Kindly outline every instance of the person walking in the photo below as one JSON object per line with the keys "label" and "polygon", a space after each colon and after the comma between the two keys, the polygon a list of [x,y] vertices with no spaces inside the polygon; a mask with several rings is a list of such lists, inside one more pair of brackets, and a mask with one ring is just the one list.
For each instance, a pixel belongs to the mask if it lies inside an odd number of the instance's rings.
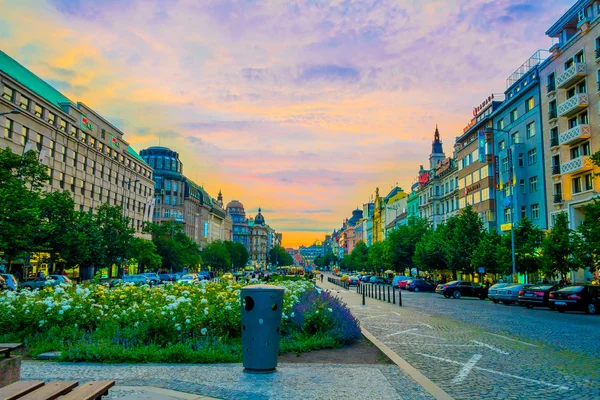
{"label": "person walking", "polygon": [[324,279],[324,275],[322,272],[320,275],[320,280],[322,284]]}

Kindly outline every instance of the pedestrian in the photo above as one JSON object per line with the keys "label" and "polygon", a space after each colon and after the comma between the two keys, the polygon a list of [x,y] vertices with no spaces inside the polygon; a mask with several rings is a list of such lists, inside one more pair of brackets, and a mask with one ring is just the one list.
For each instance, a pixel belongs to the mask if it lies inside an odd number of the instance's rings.
{"label": "pedestrian", "polygon": [[37,275],[38,278],[42,279],[44,278],[44,274],[43,271],[39,271]]}
{"label": "pedestrian", "polygon": [[324,274],[322,273],[321,272],[320,277],[321,283],[323,283],[324,278]]}

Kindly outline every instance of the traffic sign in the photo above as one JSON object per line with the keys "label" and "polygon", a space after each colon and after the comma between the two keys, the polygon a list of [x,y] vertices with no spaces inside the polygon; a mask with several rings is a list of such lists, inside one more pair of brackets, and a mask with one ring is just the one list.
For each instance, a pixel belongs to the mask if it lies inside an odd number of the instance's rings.
{"label": "traffic sign", "polygon": [[479,267],[478,269],[478,273],[482,274],[485,273],[485,267]]}

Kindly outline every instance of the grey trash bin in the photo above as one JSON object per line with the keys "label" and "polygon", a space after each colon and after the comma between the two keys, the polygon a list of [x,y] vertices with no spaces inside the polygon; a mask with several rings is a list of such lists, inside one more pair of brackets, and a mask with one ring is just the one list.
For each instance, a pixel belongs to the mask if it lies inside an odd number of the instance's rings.
{"label": "grey trash bin", "polygon": [[241,310],[243,358],[244,371],[254,373],[265,373],[276,372],[280,337],[284,289],[273,285],[252,285],[241,288]]}

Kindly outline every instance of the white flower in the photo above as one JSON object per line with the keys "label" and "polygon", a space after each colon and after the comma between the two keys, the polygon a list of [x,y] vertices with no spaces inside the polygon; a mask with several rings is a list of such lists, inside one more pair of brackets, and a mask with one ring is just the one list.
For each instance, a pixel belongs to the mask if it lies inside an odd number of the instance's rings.
{"label": "white flower", "polygon": [[44,325],[46,321],[44,320],[40,320],[39,325],[39,327],[42,327]]}
{"label": "white flower", "polygon": [[331,312],[333,311],[332,308],[328,308],[328,311]]}
{"label": "white flower", "polygon": [[59,315],[63,315],[64,313],[64,311],[63,310],[59,310],[58,313]]}
{"label": "white flower", "polygon": [[293,312],[289,315],[293,318],[295,317],[295,313]]}
{"label": "white flower", "polygon": [[226,310],[231,310],[232,309],[230,305],[228,305],[224,308],[226,308]]}
{"label": "white flower", "polygon": [[318,310],[314,313],[319,314],[319,310]]}
{"label": "white flower", "polygon": [[202,328],[201,330],[201,334],[204,335],[208,334],[207,333],[207,328]]}
{"label": "white flower", "polygon": [[207,302],[208,301],[204,298],[201,299],[201,304],[206,304]]}
{"label": "white flower", "polygon": [[208,315],[209,311],[208,313],[208,309],[207,306],[204,310],[204,314],[207,315]]}
{"label": "white flower", "polygon": [[186,319],[185,323],[188,324],[191,322],[190,319]]}
{"label": "white flower", "polygon": [[176,328],[179,332],[181,330],[181,326],[178,324],[176,324]]}
{"label": "white flower", "polygon": [[78,324],[74,324],[74,327],[77,328],[78,326]]}

